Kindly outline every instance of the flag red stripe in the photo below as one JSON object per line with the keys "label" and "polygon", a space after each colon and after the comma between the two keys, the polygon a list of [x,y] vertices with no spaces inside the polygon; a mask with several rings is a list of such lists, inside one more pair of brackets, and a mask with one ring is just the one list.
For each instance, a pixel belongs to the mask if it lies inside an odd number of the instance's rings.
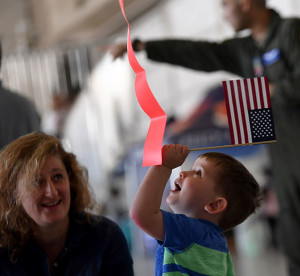
{"label": "flag red stripe", "polygon": [[225,98],[225,102],[226,106],[227,114],[228,121],[230,134],[231,144],[234,144],[234,139],[233,128],[231,114],[230,109],[228,95],[227,84],[224,80],[222,83],[223,83],[224,94]]}

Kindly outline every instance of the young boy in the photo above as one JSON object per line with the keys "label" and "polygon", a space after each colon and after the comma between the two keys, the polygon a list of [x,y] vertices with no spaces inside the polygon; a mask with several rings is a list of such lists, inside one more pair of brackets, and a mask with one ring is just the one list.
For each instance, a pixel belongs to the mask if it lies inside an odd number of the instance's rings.
{"label": "young boy", "polygon": [[146,233],[158,240],[159,244],[156,257],[156,275],[234,275],[233,267],[226,240],[223,233],[242,222],[260,206],[261,200],[261,195],[259,186],[247,169],[239,162],[230,156],[220,153],[206,153],[198,157],[190,171],[182,171],[176,179],[172,190],[166,200],[174,214],[160,210],[161,201],[164,189],[173,169],[182,165],[189,153],[187,146],[170,144],[162,147],[162,165],[150,167],[135,196],[130,212],[131,218]]}

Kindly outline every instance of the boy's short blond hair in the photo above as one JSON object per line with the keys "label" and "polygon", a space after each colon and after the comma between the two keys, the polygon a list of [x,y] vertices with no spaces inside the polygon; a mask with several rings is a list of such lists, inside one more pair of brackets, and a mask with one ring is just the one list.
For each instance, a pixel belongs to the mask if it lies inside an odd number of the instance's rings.
{"label": "boy's short blond hair", "polygon": [[259,208],[263,197],[259,185],[253,176],[241,162],[226,154],[215,152],[209,152],[198,157],[201,158],[205,158],[208,160],[213,162],[216,166],[216,170],[215,181],[216,179],[215,191],[227,200],[227,207],[219,220],[218,226],[225,232],[229,230],[241,223]]}

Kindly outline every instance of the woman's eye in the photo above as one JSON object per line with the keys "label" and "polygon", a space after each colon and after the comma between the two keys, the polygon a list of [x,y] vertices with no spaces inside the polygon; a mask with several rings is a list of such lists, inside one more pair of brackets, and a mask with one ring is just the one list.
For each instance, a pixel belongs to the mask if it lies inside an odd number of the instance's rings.
{"label": "woman's eye", "polygon": [[57,174],[53,177],[57,180],[60,180],[63,176],[61,174]]}
{"label": "woman's eye", "polygon": [[43,181],[42,179],[36,179],[35,182],[36,185],[41,185]]}

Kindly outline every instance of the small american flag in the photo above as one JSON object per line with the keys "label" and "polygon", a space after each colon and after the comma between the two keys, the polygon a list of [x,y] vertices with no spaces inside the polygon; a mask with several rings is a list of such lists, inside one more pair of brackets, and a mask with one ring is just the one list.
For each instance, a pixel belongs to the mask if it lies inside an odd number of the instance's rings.
{"label": "small american flag", "polygon": [[274,141],[276,140],[275,133],[274,124],[271,106],[271,102],[268,83],[268,79],[265,77],[258,77],[260,78],[243,79],[226,81],[222,81],[223,85],[229,126],[232,145],[241,144],[248,144]]}

